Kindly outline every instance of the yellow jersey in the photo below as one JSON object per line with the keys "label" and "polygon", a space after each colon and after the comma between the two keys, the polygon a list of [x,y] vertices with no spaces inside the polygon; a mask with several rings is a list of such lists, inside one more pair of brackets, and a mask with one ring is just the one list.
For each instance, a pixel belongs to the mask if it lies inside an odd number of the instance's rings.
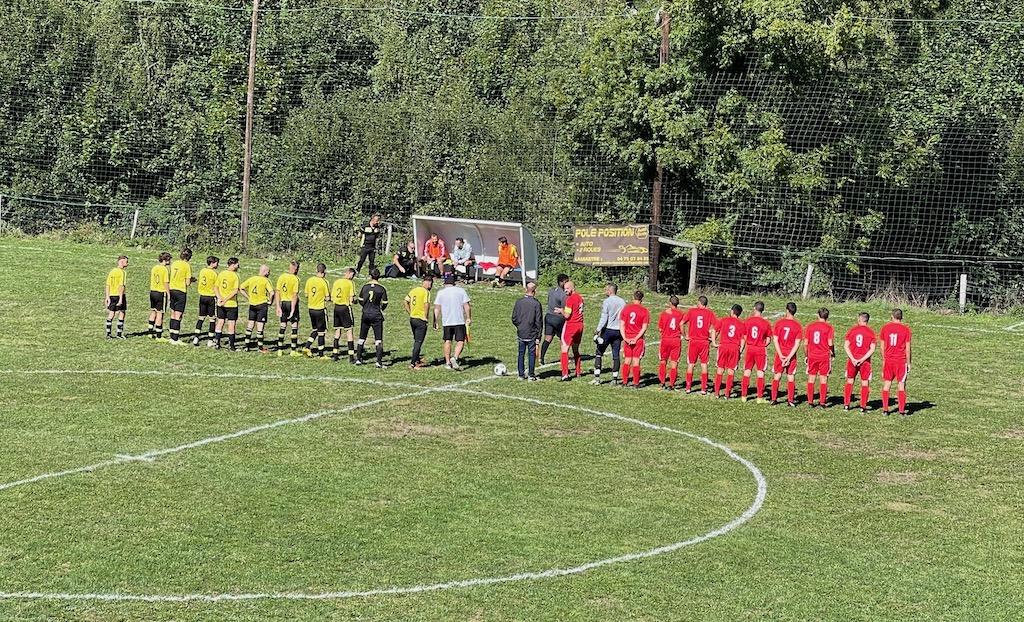
{"label": "yellow jersey", "polygon": [[268,278],[261,276],[252,276],[244,281],[239,288],[246,292],[248,296],[250,305],[260,305],[269,303],[270,297],[273,290],[273,285]]}
{"label": "yellow jersey", "polygon": [[418,286],[410,291],[404,300],[409,304],[410,310],[410,318],[414,319],[427,320],[430,301],[430,292],[422,286]]}
{"label": "yellow jersey", "polygon": [[172,263],[170,273],[170,289],[182,292],[185,292],[191,283],[192,275],[191,265],[186,260],[178,260]]}
{"label": "yellow jersey", "polygon": [[108,296],[120,296],[120,288],[125,286],[126,282],[126,272],[122,269],[115,266],[108,274],[106,281]]}
{"label": "yellow jersey", "polygon": [[162,264],[156,264],[151,270],[151,279],[150,290],[156,292],[164,292],[169,281],[169,274],[168,267]]}
{"label": "yellow jersey", "polygon": [[334,282],[331,293],[331,298],[336,305],[347,306],[351,306],[354,295],[354,285],[351,279],[341,278]]}
{"label": "yellow jersey", "polygon": [[198,293],[202,296],[215,296],[216,294],[215,289],[218,276],[216,271],[208,267],[206,267],[200,271],[198,279]]}
{"label": "yellow jersey", "polygon": [[299,278],[295,275],[290,273],[286,273],[279,276],[276,286],[276,291],[279,302],[292,302],[297,295],[299,290]]}
{"label": "yellow jersey", "polygon": [[[218,295],[222,298],[221,306],[228,308],[238,308],[238,300],[237,291],[239,287],[239,278],[237,272],[229,270],[225,270],[218,275],[217,283]],[[234,293],[229,300],[227,297],[233,290]]]}
{"label": "yellow jersey", "polygon": [[329,286],[327,282],[324,278],[317,276],[313,276],[306,281],[305,288],[305,293],[307,300],[307,305],[310,310],[320,310],[325,309],[325,303],[329,290]]}

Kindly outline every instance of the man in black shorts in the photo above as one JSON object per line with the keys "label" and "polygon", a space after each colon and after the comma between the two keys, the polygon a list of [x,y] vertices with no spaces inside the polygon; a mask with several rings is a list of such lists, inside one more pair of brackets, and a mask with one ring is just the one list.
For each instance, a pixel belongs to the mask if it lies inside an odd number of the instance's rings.
{"label": "man in black shorts", "polygon": [[356,273],[358,274],[364,264],[368,259],[368,267],[372,270],[376,268],[375,261],[377,243],[381,233],[380,223],[381,219],[381,214],[375,212],[361,230],[361,247],[358,262],[356,266]]}
{"label": "man in black shorts", "polygon": [[300,286],[298,276],[300,265],[298,261],[294,260],[289,263],[288,269],[278,277],[275,290],[276,310],[280,323],[277,347],[277,356],[282,356],[287,349],[285,338],[289,326],[291,330],[291,340],[290,355],[294,357],[300,356],[298,349],[298,338],[300,315],[299,294]]}
{"label": "man in black shorts", "polygon": [[199,309],[195,332],[192,342],[193,346],[199,346],[204,322],[209,318],[208,343],[213,344],[215,336],[216,314],[216,284],[218,276],[219,258],[209,255],[206,261],[207,267],[200,271],[198,281]]}
{"label": "man in black shorts", "polygon": [[379,284],[380,272],[373,268],[370,272],[370,281],[362,287],[358,297],[358,301],[362,308],[359,338],[357,344],[356,364],[361,364],[364,352],[364,344],[372,328],[374,334],[376,357],[376,366],[379,370],[384,368],[383,359],[383,335],[384,313],[388,304],[388,297],[386,289]]}
{"label": "man in black shorts", "polygon": [[541,348],[540,357],[540,365],[544,366],[546,353],[552,341],[556,336],[560,337],[565,320],[562,310],[567,296],[564,289],[564,285],[570,278],[565,274],[558,274],[557,279],[557,285],[550,290],[547,297],[547,310],[544,320],[544,337]]}
{"label": "man in black shorts", "polygon": [[332,286],[331,299],[334,303],[333,318],[333,325],[335,329],[332,358],[335,362],[341,359],[340,343],[343,330],[347,339],[347,349],[350,363],[355,363],[355,352],[353,335],[354,319],[352,308],[354,293],[354,284],[355,270],[350,267],[345,269],[343,277],[336,280]]}
{"label": "man in black shorts", "polygon": [[[240,294],[249,301],[248,321],[245,334],[245,351],[249,351],[255,346],[260,353],[268,353],[264,341],[264,330],[269,314],[269,306],[273,301],[275,295],[274,286],[270,280],[270,267],[264,264],[260,266],[258,275],[245,280],[240,286]],[[252,341],[255,334],[255,343]]]}

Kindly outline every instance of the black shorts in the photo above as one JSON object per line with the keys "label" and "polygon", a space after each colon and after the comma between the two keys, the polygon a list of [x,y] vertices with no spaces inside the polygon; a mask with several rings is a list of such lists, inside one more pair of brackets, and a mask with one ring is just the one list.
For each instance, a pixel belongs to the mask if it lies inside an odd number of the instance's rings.
{"label": "black shorts", "polygon": [[443,341],[451,341],[462,342],[466,341],[467,333],[467,328],[465,324],[449,326],[443,326]]}
{"label": "black shorts", "polygon": [[561,334],[565,321],[564,316],[547,313],[544,318],[544,336],[557,336]]}
{"label": "black shorts", "polygon": [[209,296],[201,295],[199,301],[199,317],[216,317],[216,296]]}
{"label": "black shorts", "polygon": [[333,324],[335,328],[346,329],[351,329],[354,325],[354,320],[351,307],[350,305],[340,305],[336,304],[334,307],[333,316]]}
{"label": "black shorts", "polygon": [[283,323],[293,323],[298,324],[300,319],[299,314],[299,305],[297,302],[293,310],[291,301],[281,302],[281,310],[280,321]]}
{"label": "black shorts", "polygon": [[127,294],[123,299],[119,296],[109,296],[107,310],[113,312],[125,312],[127,308]]}
{"label": "black shorts", "polygon": [[268,313],[269,305],[265,303],[257,305],[249,305],[248,320],[259,323],[266,323],[268,318]]}
{"label": "black shorts", "polygon": [[327,318],[325,309],[310,309],[309,314],[313,331],[326,332],[327,328]]}
{"label": "black shorts", "polygon": [[360,340],[365,341],[372,329],[375,341],[383,341],[383,332],[384,318],[381,316],[369,316],[364,315],[361,319],[359,335]]}
{"label": "black shorts", "polygon": [[218,306],[216,309],[216,316],[218,320],[237,321],[238,317],[238,307],[228,307]]}
{"label": "black shorts", "polygon": [[150,291],[150,306],[151,310],[156,310],[162,312],[165,310],[166,304],[166,292]]}
{"label": "black shorts", "polygon": [[175,312],[184,313],[186,306],[187,296],[186,292],[175,290],[170,290],[170,309]]}

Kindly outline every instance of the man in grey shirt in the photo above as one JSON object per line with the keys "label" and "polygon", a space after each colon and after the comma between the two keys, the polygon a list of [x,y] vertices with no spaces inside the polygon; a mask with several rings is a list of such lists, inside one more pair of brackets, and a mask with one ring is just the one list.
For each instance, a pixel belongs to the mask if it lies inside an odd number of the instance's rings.
{"label": "man in grey shirt", "polygon": [[606,299],[602,302],[601,315],[595,333],[594,339],[597,346],[595,357],[594,378],[590,384],[597,385],[601,384],[602,362],[602,356],[610,346],[612,352],[613,366],[612,379],[613,385],[617,384],[620,366],[620,353],[622,341],[620,317],[625,304],[624,300],[617,295],[618,285],[610,283],[605,286]]}
{"label": "man in grey shirt", "polygon": [[[542,336],[544,311],[540,303],[536,298],[537,283],[529,282],[525,289],[525,295],[515,303],[512,313],[512,323],[517,328],[518,346],[517,368],[520,380],[538,381],[535,373],[537,352],[536,346]],[[525,363],[524,358],[528,358],[528,375]]]}
{"label": "man in grey shirt", "polygon": [[461,237],[457,237],[453,248],[450,255],[455,273],[469,276],[469,270],[475,265],[472,246]]}
{"label": "man in grey shirt", "polygon": [[558,274],[557,283],[549,292],[547,298],[547,312],[544,318],[544,336],[540,354],[540,364],[544,365],[547,351],[553,339],[557,335],[561,340],[561,334],[565,321],[562,311],[567,295],[564,289],[564,285],[570,278],[564,274]]}

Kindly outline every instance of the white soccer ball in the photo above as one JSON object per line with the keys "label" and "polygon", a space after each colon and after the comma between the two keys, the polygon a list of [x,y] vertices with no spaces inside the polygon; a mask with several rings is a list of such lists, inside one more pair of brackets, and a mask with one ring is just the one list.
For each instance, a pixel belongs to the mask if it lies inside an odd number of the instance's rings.
{"label": "white soccer ball", "polygon": [[507,375],[508,370],[504,363],[497,363],[494,368],[494,376],[503,376]]}

